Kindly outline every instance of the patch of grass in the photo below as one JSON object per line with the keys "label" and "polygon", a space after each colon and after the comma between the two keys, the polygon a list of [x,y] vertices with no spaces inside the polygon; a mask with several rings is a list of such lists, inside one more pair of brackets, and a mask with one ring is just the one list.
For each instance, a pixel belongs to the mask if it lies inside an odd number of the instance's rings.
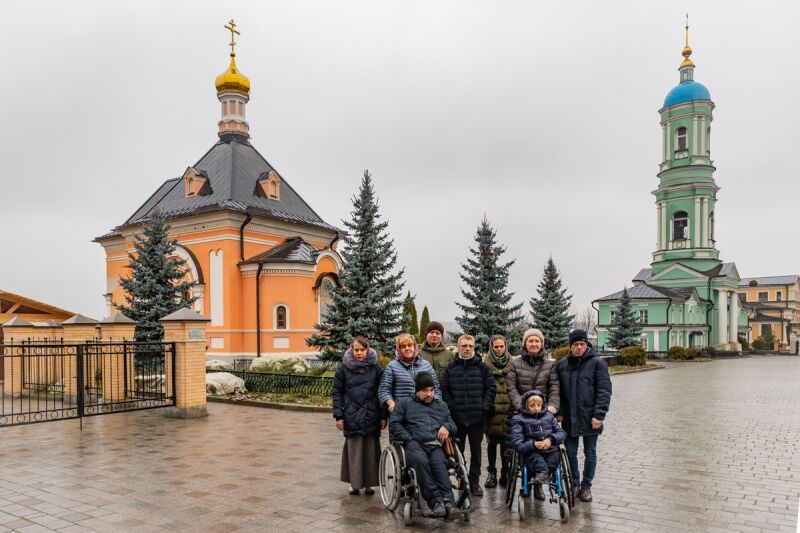
{"label": "patch of grass", "polygon": [[652,369],[659,368],[663,368],[663,366],[655,363],[648,363],[645,365],[636,366],[620,365],[615,365],[609,366],[609,374],[622,373],[627,372],[633,370]]}

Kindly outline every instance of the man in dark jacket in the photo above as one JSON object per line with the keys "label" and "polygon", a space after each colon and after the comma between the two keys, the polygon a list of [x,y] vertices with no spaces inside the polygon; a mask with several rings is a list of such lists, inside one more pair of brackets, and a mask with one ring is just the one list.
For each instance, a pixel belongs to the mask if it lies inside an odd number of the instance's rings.
{"label": "man in dark jacket", "polygon": [[432,375],[426,372],[420,372],[415,377],[415,395],[398,402],[391,414],[389,422],[390,442],[403,444],[409,465],[415,469],[422,494],[435,517],[445,517],[454,506],[454,498],[447,469],[447,460],[442,448],[442,443],[457,430],[445,403],[435,397],[434,383]]}
{"label": "man in dark jacket", "polygon": [[458,355],[443,371],[441,385],[443,398],[450,409],[456,424],[459,438],[458,447],[464,452],[466,440],[469,440],[470,450],[470,461],[469,476],[471,493],[476,496],[482,496],[483,492],[480,485],[481,457],[482,453],[481,446],[485,420],[493,415],[496,386],[492,371],[475,353],[475,339],[469,335],[462,335],[458,341]]}
{"label": "man in dark jacket", "polygon": [[[603,359],[597,357],[585,331],[577,329],[569,333],[570,353],[557,364],[556,369],[560,382],[562,426],[567,434],[565,445],[571,468],[573,486],[581,500],[585,502],[592,501],[591,487],[597,464],[597,440],[603,429],[603,422],[610,406],[612,387],[607,364]],[[585,457],[582,483],[578,460],[579,437],[583,437],[584,453]]]}

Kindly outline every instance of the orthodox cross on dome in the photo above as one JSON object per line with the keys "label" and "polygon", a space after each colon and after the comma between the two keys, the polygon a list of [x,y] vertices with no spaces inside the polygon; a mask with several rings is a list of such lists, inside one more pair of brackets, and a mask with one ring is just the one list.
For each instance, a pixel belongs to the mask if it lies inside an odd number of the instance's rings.
{"label": "orthodox cross on dome", "polygon": [[235,35],[240,35],[240,32],[236,28],[235,22],[232,18],[227,25],[223,26],[231,32],[231,41],[229,45],[231,48],[230,56],[235,58]]}
{"label": "orthodox cross on dome", "polygon": [[680,66],[681,68],[689,66],[693,67],[694,65],[690,58],[692,53],[692,49],[689,45],[688,37],[689,31],[688,13],[686,14],[685,35],[685,45],[682,52],[684,59]]}

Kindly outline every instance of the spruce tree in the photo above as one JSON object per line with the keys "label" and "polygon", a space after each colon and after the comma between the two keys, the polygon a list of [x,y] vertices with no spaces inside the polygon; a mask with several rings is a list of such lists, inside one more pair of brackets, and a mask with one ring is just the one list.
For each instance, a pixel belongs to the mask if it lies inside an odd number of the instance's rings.
{"label": "spruce tree", "polygon": [[616,311],[609,328],[610,332],[608,340],[610,346],[618,350],[625,347],[639,345],[641,332],[642,328],[639,320],[634,313],[631,303],[627,288],[624,288],[620,304]]}
{"label": "spruce tree", "polygon": [[403,329],[403,269],[394,273],[397,257],[393,242],[387,230],[389,222],[381,221],[378,203],[369,171],[365,171],[358,193],[352,199],[353,206],[349,219],[342,221],[346,228],[342,240],[342,267],[339,273],[339,285],[332,290],[331,303],[322,319],[322,323],[315,326],[319,332],[306,339],[307,344],[322,351],[321,358],[328,360],[339,360],[354,336],[363,335],[368,338],[377,351],[387,354],[394,353],[394,337]]}
{"label": "spruce tree", "polygon": [[503,263],[501,257],[507,249],[496,242],[496,232],[484,216],[477,230],[475,238],[476,248],[471,247],[466,263],[462,263],[463,272],[459,275],[467,287],[460,290],[466,303],[456,303],[463,313],[456,320],[465,333],[475,336],[476,351],[488,350],[490,337],[495,334],[507,335],[518,321],[517,312],[523,304],[509,305],[514,293],[508,293],[509,271],[515,260]]}
{"label": "spruce tree", "polygon": [[427,307],[428,306],[424,306],[421,317],[419,326],[418,339],[420,343],[424,342],[426,338],[426,331],[430,321],[429,311]]}
{"label": "spruce tree", "polygon": [[116,308],[127,317],[136,320],[135,341],[161,341],[163,337],[163,328],[160,322],[161,318],[184,307],[190,307],[197,297],[187,297],[195,282],[181,281],[186,273],[185,260],[174,256],[177,241],[168,239],[169,226],[161,212],[155,209],[143,229],[143,235],[137,235],[133,253],[129,252],[131,275],[127,277],[121,276],[118,282],[124,291],[125,304],[115,304]]}
{"label": "spruce tree", "polygon": [[537,291],[538,296],[531,299],[530,304],[533,321],[532,326],[541,330],[545,338],[545,345],[549,350],[567,345],[570,327],[574,319],[574,315],[569,314],[572,296],[566,294],[566,288],[562,288],[562,282],[558,271],[551,256],[547,262],[543,273],[543,277],[538,286]]}
{"label": "spruce tree", "polygon": [[403,331],[408,333],[417,338],[419,337],[419,326],[417,312],[414,298],[409,291],[406,296],[403,308]]}

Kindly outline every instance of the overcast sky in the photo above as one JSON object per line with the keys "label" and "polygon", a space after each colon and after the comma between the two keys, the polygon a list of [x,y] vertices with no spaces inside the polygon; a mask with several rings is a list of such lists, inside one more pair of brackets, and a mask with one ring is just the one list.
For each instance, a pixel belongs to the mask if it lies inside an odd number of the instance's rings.
{"label": "overcast sky", "polygon": [[105,252],[91,240],[123,222],[164,180],[178,176],[214,145],[219,114],[213,79],[227,67],[229,34],[222,26],[233,17],[241,30],[236,63],[252,82],[248,116],[253,144],[326,221],[341,226],[364,169],[370,170],[411,291],[436,319],[451,320],[457,313],[460,267],[484,213],[514,259],[510,285],[519,302],[533,296],[548,255],[552,255],[579,311],[600,296],[622,289],[640,268],[649,266],[656,239],[655,190],[661,143],[658,111],[667,92],[678,83],[685,12],[689,11],[696,80],[707,85],[716,104],[712,151],[719,191],[716,214],[718,245],[724,261],[735,261],[742,277],[800,273],[797,200],[800,189],[795,160],[799,144],[798,66],[800,3],[646,2],[433,1],[137,2],[5,2],[0,24],[0,48],[2,55],[0,163],[0,288],[98,318],[104,316]]}

